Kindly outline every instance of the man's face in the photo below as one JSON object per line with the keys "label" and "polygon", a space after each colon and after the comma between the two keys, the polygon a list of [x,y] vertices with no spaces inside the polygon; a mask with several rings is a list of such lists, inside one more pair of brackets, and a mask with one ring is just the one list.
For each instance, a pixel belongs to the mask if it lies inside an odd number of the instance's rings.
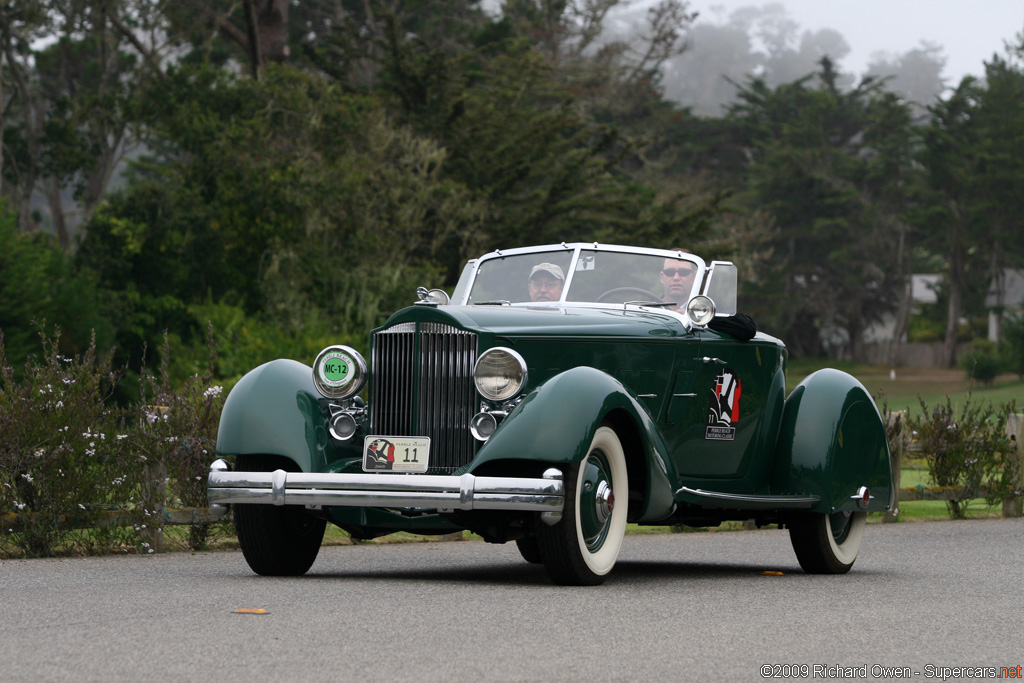
{"label": "man's face", "polygon": [[538,271],[529,281],[529,291],[532,301],[556,301],[560,299],[563,288],[563,281],[558,279],[546,271]]}
{"label": "man's face", "polygon": [[693,283],[697,267],[692,262],[676,259],[665,259],[663,265],[660,276],[667,301],[673,301],[682,305],[687,302]]}

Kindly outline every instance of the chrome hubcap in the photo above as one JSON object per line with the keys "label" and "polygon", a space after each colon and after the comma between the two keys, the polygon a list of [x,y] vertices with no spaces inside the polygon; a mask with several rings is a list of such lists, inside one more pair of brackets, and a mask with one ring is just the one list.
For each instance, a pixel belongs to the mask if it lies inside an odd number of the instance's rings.
{"label": "chrome hubcap", "polygon": [[611,515],[614,507],[614,494],[611,488],[606,481],[601,481],[597,489],[595,497],[595,510],[598,521],[603,525]]}

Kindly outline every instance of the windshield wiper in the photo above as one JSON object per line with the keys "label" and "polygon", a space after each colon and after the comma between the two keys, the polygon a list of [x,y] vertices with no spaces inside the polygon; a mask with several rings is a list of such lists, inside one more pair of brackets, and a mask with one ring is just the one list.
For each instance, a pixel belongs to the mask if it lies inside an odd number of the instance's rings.
{"label": "windshield wiper", "polygon": [[511,302],[508,300],[491,300],[485,301],[473,302],[473,305],[511,305]]}
{"label": "windshield wiper", "polygon": [[625,305],[634,305],[650,307],[657,307],[678,306],[678,302],[664,302],[642,301],[627,301],[622,304]]}

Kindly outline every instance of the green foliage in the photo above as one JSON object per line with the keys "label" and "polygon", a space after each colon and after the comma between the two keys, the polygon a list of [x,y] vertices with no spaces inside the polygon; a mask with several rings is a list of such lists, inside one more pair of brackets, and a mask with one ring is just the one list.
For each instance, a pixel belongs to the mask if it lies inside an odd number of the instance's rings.
{"label": "green foliage", "polygon": [[45,324],[55,326],[63,330],[57,343],[60,351],[67,355],[84,353],[94,332],[101,347],[109,346],[113,333],[102,316],[98,302],[101,298],[94,279],[88,272],[76,271],[69,256],[55,245],[51,237],[40,232],[18,234],[14,215],[0,201],[0,326],[6,341],[8,359],[18,376],[30,352],[38,347],[37,332]]}
{"label": "green foliage", "polygon": [[981,383],[985,386],[990,387],[1002,369],[1002,360],[996,350],[996,345],[986,340],[978,339],[971,342],[970,349],[960,359],[961,368],[967,373],[968,377]]}
{"label": "green foliage", "polygon": [[126,191],[113,195],[91,222],[78,259],[96,270],[112,295],[107,305],[126,348],[157,347],[159,330],[172,329],[186,345],[194,342],[203,323],[189,308],[210,301],[232,301],[255,320],[298,333],[329,320],[334,335],[364,335],[385,313],[407,303],[415,286],[440,279],[432,256],[440,244],[451,241],[460,251],[484,217],[479,205],[463,188],[440,175],[447,154],[435,144],[392,122],[373,98],[348,95],[338,86],[296,69],[271,68],[259,83],[204,70],[174,74],[170,85],[152,93],[148,101],[163,143],[177,148],[177,160],[137,168],[137,179]]}
{"label": "green foliage", "polygon": [[1021,486],[1016,480],[1015,444],[1006,437],[1006,424],[1009,415],[1017,411],[1016,403],[1011,401],[999,407],[986,403],[972,402],[969,397],[959,412],[955,411],[948,396],[945,403],[938,403],[930,407],[921,402],[922,413],[920,417],[910,418],[909,425],[925,456],[935,485],[956,488],[956,498],[947,502],[950,517],[962,520],[972,499],[977,499],[983,487],[991,491],[990,504],[1009,496]]}
{"label": "green foliage", "polygon": [[837,86],[838,75],[828,59],[822,59],[815,88],[811,76],[771,89],[760,79],[752,79],[740,92],[741,101],[729,114],[754,156],[748,167],[749,202],[767,208],[780,227],[767,247],[775,255],[767,281],[756,293],[755,312],[766,327],[778,329],[797,355],[819,354],[819,331],[825,324],[843,328],[855,355],[866,328],[895,306],[896,263],[891,245],[905,198],[900,189],[910,171],[910,119],[907,105],[882,92],[877,82],[865,81],[848,92]]}
{"label": "green foliage", "polygon": [[[312,310],[295,326],[284,325],[263,315],[247,315],[241,307],[224,302],[216,303],[209,302],[188,307],[190,314],[208,326],[213,335],[212,344],[217,351],[214,366],[214,375],[223,386],[226,394],[241,376],[259,365],[278,358],[287,358],[309,364],[319,351],[331,344],[347,344],[368,355],[369,330],[363,330],[351,335],[341,333],[320,311]],[[209,363],[209,340],[194,338],[187,344],[172,334],[169,339],[175,351],[168,366],[168,373],[171,383],[177,384],[192,376],[205,374]]]}
{"label": "green foliage", "polygon": [[1005,367],[1008,371],[1017,373],[1019,378],[1024,379],[1024,315],[1018,313],[1017,315],[1007,316],[1003,319],[999,351]]}
{"label": "green foliage", "polygon": [[[165,338],[159,375],[155,377],[144,371],[141,380],[141,408],[144,419],[139,420],[140,427],[131,433],[129,443],[135,453],[156,474],[140,488],[145,519],[150,526],[160,527],[163,507],[207,507],[206,481],[210,463],[214,458],[219,418],[226,394],[223,387],[213,383],[216,359],[211,325],[207,331],[208,362],[203,372],[191,375],[181,383],[172,383],[168,368],[171,356],[169,339]],[[210,532],[210,525],[192,525],[189,530],[189,547],[193,549],[206,548]],[[163,489],[163,481],[175,482],[169,491]]]}
{"label": "green foliage", "polygon": [[[42,338],[42,360],[30,359],[23,378],[16,378],[5,357],[3,338],[0,333],[0,475],[0,554],[34,556],[133,548],[140,552],[153,552],[162,534],[164,508],[180,505],[205,507],[205,475],[212,456],[224,391],[209,383],[210,370],[173,386],[164,366],[158,380],[143,373],[143,402],[120,407],[111,399],[124,371],[112,370],[110,356],[98,356],[94,345],[75,358],[62,355],[55,336]],[[191,527],[189,547],[204,547],[210,533],[208,527]],[[216,361],[211,348],[208,367]],[[170,357],[166,346],[162,358]]]}
{"label": "green foliage", "polygon": [[0,536],[0,551],[11,545],[30,557],[51,555],[60,544],[80,547],[83,537],[62,527],[65,521],[132,498],[132,491],[139,486],[139,468],[124,438],[129,415],[108,403],[112,389],[120,377],[110,369],[109,357],[97,357],[94,345],[73,358],[61,354],[54,339],[43,337],[43,361],[29,363],[24,378],[16,380],[4,357],[3,340],[0,336],[0,465],[0,514],[4,515]]}

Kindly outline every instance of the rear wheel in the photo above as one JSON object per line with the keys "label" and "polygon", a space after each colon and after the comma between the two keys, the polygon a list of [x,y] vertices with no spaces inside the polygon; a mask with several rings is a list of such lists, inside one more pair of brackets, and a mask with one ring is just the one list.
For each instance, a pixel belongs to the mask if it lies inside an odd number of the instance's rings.
{"label": "rear wheel", "polygon": [[537,541],[543,563],[552,580],[562,585],[596,585],[602,583],[618,558],[625,532],[628,503],[628,483],[625,456],[619,439],[613,429],[603,426],[597,430],[586,456],[581,462],[568,468],[565,473],[565,504],[560,522],[552,526],[541,523],[538,527]]}
{"label": "rear wheel", "polygon": [[806,573],[817,574],[841,574],[849,571],[858,555],[862,540],[867,516],[867,512],[840,512],[831,514],[814,514],[803,516],[789,524],[791,542],[800,565]]}
{"label": "rear wheel", "polygon": [[[326,527],[326,522],[307,513],[304,508],[292,506],[237,504],[233,506],[236,531],[243,554],[250,568],[257,574],[268,576],[297,576],[307,572],[317,557]],[[238,457],[236,467],[238,471],[272,471],[275,459],[267,459],[260,456],[243,455]]]}

